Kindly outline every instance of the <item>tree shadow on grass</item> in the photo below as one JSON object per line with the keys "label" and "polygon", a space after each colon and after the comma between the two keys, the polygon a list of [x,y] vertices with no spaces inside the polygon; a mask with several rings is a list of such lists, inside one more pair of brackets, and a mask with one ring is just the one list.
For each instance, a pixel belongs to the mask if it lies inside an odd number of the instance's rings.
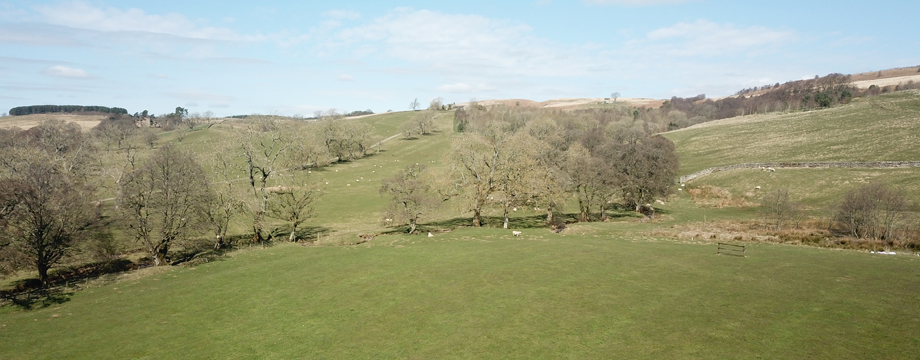
{"label": "tree shadow on grass", "polygon": [[0,293],[0,299],[7,304],[0,303],[0,305],[10,305],[18,307],[25,310],[31,310],[41,308],[45,308],[57,304],[61,304],[69,301],[74,292],[68,290],[64,287],[59,287],[41,288],[16,293],[5,291]]}
{"label": "tree shadow on grass", "polygon": [[108,261],[103,261],[55,270],[50,275],[49,283],[46,287],[37,279],[33,278],[17,281],[12,288],[0,291],[0,298],[5,302],[1,305],[11,304],[27,310],[46,307],[68,301],[74,292],[71,286],[91,279],[95,279],[108,274],[119,273],[139,268],[138,264],[126,259],[115,259]]}

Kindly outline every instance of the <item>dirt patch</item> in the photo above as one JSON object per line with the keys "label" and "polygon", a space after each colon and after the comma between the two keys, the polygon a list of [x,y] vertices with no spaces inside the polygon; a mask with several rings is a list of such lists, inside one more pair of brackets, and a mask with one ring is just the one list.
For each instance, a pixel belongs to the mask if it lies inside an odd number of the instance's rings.
{"label": "dirt patch", "polygon": [[703,185],[698,187],[685,189],[695,203],[701,206],[718,208],[729,207],[748,207],[757,205],[747,199],[749,198],[742,196],[735,196],[727,189],[709,185]]}
{"label": "dirt patch", "polygon": [[880,78],[868,80],[856,81],[852,84],[861,89],[868,89],[870,86],[875,85],[879,87],[892,86],[904,83],[906,84],[909,81],[920,82],[920,73],[913,74],[915,75],[886,78]]}
{"label": "dirt patch", "polygon": [[920,74],[920,68],[914,66],[912,67],[907,67],[899,68],[855,74],[851,75],[851,80],[855,82],[880,79],[910,76]]}
{"label": "dirt patch", "polygon": [[43,121],[50,120],[62,120],[66,122],[73,122],[78,124],[84,131],[88,131],[97,125],[110,115],[89,115],[67,114],[33,114],[29,115],[11,116],[0,117],[0,128],[9,128],[18,127],[24,130],[37,126]]}

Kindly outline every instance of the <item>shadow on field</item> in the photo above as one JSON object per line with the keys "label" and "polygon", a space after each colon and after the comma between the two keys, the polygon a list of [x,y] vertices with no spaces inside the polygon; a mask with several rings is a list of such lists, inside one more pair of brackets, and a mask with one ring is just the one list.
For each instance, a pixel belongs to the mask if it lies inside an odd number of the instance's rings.
{"label": "shadow on field", "polygon": [[27,310],[35,308],[40,308],[69,301],[70,297],[73,293],[71,286],[86,280],[98,278],[104,275],[124,272],[139,268],[138,264],[126,259],[114,259],[116,260],[98,262],[79,266],[66,268],[57,270],[50,274],[49,284],[43,287],[41,282],[37,279],[33,278],[17,281],[12,288],[0,291],[0,298],[9,304],[15,305]]}
{"label": "shadow on field", "polygon": [[61,287],[52,287],[50,288],[43,288],[17,293],[13,293],[5,291],[0,293],[0,297],[3,301],[26,310],[30,310],[38,308],[44,308],[53,305],[68,302],[74,291],[68,291]]}

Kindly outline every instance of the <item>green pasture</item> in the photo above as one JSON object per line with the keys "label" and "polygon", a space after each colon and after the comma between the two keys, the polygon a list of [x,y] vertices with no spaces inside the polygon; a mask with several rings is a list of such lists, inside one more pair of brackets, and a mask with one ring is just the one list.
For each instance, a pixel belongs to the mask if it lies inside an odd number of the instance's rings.
{"label": "green pasture", "polygon": [[853,103],[828,109],[803,112],[746,116],[714,121],[663,134],[675,143],[681,163],[681,176],[711,167],[741,163],[757,162],[806,161],[897,161],[920,160],[920,91],[905,91],[874,97],[856,99]]}
{"label": "green pasture", "polygon": [[290,244],[239,252],[235,256],[195,267],[170,268],[160,273],[75,293],[68,301],[30,312],[6,308],[0,318],[0,357],[8,359],[90,358],[94,359],[161,358],[225,359],[242,358],[795,358],[824,359],[857,358],[912,358],[920,345],[920,258],[912,255],[883,255],[779,245],[748,245],[748,258],[715,255],[715,245],[683,243],[638,235],[617,235],[616,224],[597,224],[583,235],[562,235],[539,229],[527,230],[521,238],[499,229],[464,229],[434,236],[383,236],[360,246],[306,247]]}
{"label": "green pasture", "polygon": [[[316,236],[316,247],[280,242],[267,246],[243,246],[219,260],[195,265],[142,269],[105,284],[99,281],[78,292],[59,294],[49,306],[28,310],[10,306],[0,308],[0,359],[120,359],[461,358],[656,358],[721,358],[814,359],[915,358],[920,344],[920,258],[914,254],[883,255],[791,245],[747,244],[747,258],[716,255],[716,244],[651,236],[658,230],[691,222],[752,219],[757,208],[711,208],[698,206],[683,189],[658,206],[659,219],[647,222],[628,212],[612,212],[610,222],[572,224],[559,235],[539,226],[545,213],[523,208],[513,214],[512,227],[524,233],[518,237],[499,227],[498,210],[485,212],[488,228],[466,228],[471,216],[451,201],[422,221],[423,235],[392,234],[382,221],[386,198],[378,193],[380,182],[412,163],[428,164],[434,176],[442,176],[451,139],[451,113],[444,112],[436,119],[437,133],[410,140],[392,138],[371,156],[310,171],[282,170],[284,177],[309,177],[324,188],[313,217],[303,225],[303,236]],[[920,152],[911,140],[920,128],[920,102],[917,91],[866,99],[850,105],[821,111],[723,120],[665,134],[677,144],[683,174],[714,166],[753,161],[920,160]],[[879,179],[904,188],[916,199],[919,194],[917,169],[779,169],[772,173],[755,170],[722,171],[690,182],[686,188],[713,185],[756,203],[764,191],[787,186],[795,198],[815,208],[826,206],[852,187]],[[190,132],[179,146],[194,152],[220,151],[230,133],[226,124]],[[382,140],[396,134],[411,111],[344,120],[368,122]],[[249,219],[237,217],[231,235],[245,235]],[[370,233],[380,235],[361,245],[344,245]],[[163,134],[162,141],[174,141],[174,134]]]}

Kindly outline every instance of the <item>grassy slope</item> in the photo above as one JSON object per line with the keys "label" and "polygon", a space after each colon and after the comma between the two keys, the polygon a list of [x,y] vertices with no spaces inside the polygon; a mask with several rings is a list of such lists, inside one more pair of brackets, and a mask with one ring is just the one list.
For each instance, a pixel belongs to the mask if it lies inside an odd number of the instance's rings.
{"label": "grassy slope", "polygon": [[[676,242],[642,235],[659,226],[706,219],[752,217],[750,209],[700,209],[681,196],[665,205],[665,223],[616,222],[573,226],[563,235],[527,228],[524,238],[514,238],[501,229],[462,229],[433,237],[382,236],[360,246],[306,248],[287,244],[241,252],[230,258],[192,268],[171,268],[162,273],[76,293],[69,302],[34,311],[0,310],[0,358],[407,358],[611,358],[755,358],[907,358],[920,346],[920,282],[920,258],[906,255],[890,256],[789,246],[751,244],[748,259],[717,256],[713,245]],[[385,200],[376,193],[379,182],[410,162],[428,162],[437,168],[450,140],[448,132],[411,141],[392,140],[379,155],[312,173],[329,184],[309,226],[320,226],[347,235],[380,228],[378,212]],[[364,120],[396,127],[404,115],[394,114],[392,119],[371,117]],[[782,184],[786,171],[768,175]],[[184,141],[194,147],[193,136],[212,136],[194,132]],[[440,217],[456,215],[456,209],[445,209]]]}
{"label": "grassy slope", "polygon": [[193,268],[178,268],[153,276],[78,293],[69,303],[36,311],[6,313],[0,320],[1,358],[444,358],[608,358],[613,357],[692,358],[907,358],[920,346],[916,331],[920,325],[920,299],[917,281],[920,258],[783,246],[754,245],[747,259],[713,255],[714,247],[635,237],[601,235],[565,236],[534,230],[521,239],[496,230],[466,229],[429,239],[425,237],[383,237],[364,247],[308,248],[290,245],[241,253],[230,259]]}
{"label": "grassy slope", "polygon": [[[734,197],[745,197],[756,203],[765,192],[780,188],[788,188],[793,199],[799,200],[814,208],[825,208],[839,201],[843,193],[863,184],[880,181],[904,189],[910,199],[920,199],[920,169],[912,168],[903,169],[781,169],[773,173],[750,169],[741,169],[714,173],[691,182],[688,186],[710,185],[729,190]],[[761,186],[761,190],[756,190],[755,186]]]}
{"label": "grassy slope", "polygon": [[785,114],[757,115],[715,121],[664,134],[677,145],[681,163],[681,175],[688,174],[710,167],[748,162],[793,161],[879,161],[920,160],[920,93],[912,91],[895,93],[877,97],[862,99],[852,104],[823,110]]}

